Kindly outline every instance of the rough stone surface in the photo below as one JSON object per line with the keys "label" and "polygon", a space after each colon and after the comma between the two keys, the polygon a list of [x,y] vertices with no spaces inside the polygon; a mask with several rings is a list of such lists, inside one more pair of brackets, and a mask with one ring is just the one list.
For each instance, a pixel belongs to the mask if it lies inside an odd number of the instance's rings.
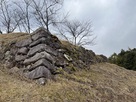
{"label": "rough stone surface", "polygon": [[48,32],[44,27],[41,27],[37,29],[32,33],[30,34],[32,35],[39,34],[41,32],[45,32],[43,33]]}
{"label": "rough stone surface", "polygon": [[0,52],[0,60],[3,60],[4,58],[4,54]]}
{"label": "rough stone surface", "polygon": [[52,56],[48,53],[44,51],[45,52],[36,53],[34,56],[24,60],[24,64],[27,65],[35,62],[39,60],[40,59],[44,58],[51,62],[52,63],[56,62],[55,61]]}
{"label": "rough stone surface", "polygon": [[30,43],[32,43],[32,39],[30,38],[28,39],[26,39],[16,43],[16,47],[20,47],[18,48],[29,46]]}
{"label": "rough stone surface", "polygon": [[10,54],[13,55],[17,54],[18,50],[18,48],[14,47],[13,46],[10,50]]}
{"label": "rough stone surface", "polygon": [[8,61],[10,60],[12,56],[10,55],[10,51],[6,51],[5,55],[4,56],[5,60],[9,60]]}
{"label": "rough stone surface", "polygon": [[45,32],[47,33],[43,32],[45,31],[40,31],[42,32],[38,32],[37,34],[32,35],[32,40],[36,41],[38,39],[43,37],[47,38],[51,38],[50,33]]}
{"label": "rough stone surface", "polygon": [[14,67],[9,70],[9,71],[11,74],[18,73],[19,69],[20,68]]}
{"label": "rough stone surface", "polygon": [[43,37],[37,40],[32,42],[29,46],[32,47],[42,43],[43,44],[45,44],[47,42],[47,38]]}
{"label": "rough stone surface", "polygon": [[56,56],[57,54],[57,52],[50,47],[45,44],[39,44],[39,45],[32,47],[29,51],[27,55],[30,56],[32,56],[36,54],[37,53],[44,51],[48,52],[48,53],[53,55]]}
{"label": "rough stone surface", "polygon": [[2,44],[0,44],[0,50],[2,50]]}
{"label": "rough stone surface", "polygon": [[26,55],[28,52],[28,48],[24,47],[23,47],[18,50],[18,54],[21,54]]}
{"label": "rough stone surface", "polygon": [[25,60],[27,57],[26,55],[16,55],[15,57],[15,61],[17,61],[17,62]]}
{"label": "rough stone surface", "polygon": [[30,72],[26,73],[25,74],[26,77],[30,79],[35,79],[42,78],[46,78],[51,79],[51,74],[49,70],[45,67],[44,66],[40,66]]}
{"label": "rough stone surface", "polygon": [[39,60],[33,64],[33,65],[29,67],[29,70],[32,70],[36,68],[36,67],[43,66],[47,67],[51,72],[54,72],[55,68],[55,66],[53,66],[50,62],[45,59],[41,59]]}

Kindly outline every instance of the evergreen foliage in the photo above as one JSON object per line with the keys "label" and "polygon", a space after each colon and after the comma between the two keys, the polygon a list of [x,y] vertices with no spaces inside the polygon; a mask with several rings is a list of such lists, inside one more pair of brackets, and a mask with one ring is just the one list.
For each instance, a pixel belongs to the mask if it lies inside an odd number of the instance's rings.
{"label": "evergreen foliage", "polygon": [[109,62],[113,63],[126,68],[127,69],[131,70],[135,70],[136,72],[136,48],[132,49],[131,50],[130,48],[126,51],[122,49],[120,53],[118,54],[115,53],[110,56],[109,58]]}

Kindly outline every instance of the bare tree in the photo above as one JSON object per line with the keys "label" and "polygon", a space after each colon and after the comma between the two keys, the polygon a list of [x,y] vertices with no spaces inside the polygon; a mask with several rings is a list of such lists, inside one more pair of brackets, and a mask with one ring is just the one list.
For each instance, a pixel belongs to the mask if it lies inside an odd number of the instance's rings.
{"label": "bare tree", "polygon": [[87,45],[94,44],[94,39],[97,37],[91,37],[93,36],[92,32],[92,28],[91,23],[90,21],[83,22],[77,21],[79,20],[69,21],[68,20],[64,23],[63,23],[57,27],[58,29],[59,34],[66,40],[74,44],[75,45],[80,45],[82,46]]}
{"label": "bare tree", "polygon": [[63,4],[63,0],[23,0],[19,1],[9,0],[0,0],[0,22],[1,28],[2,26],[5,32],[5,29],[7,33],[12,32],[16,29],[22,31],[24,31],[30,33],[31,30],[32,32],[32,28],[35,27],[40,26],[44,27],[49,31],[52,26],[52,30],[54,26],[54,29],[58,23],[62,23],[66,18],[68,14],[62,17],[61,9],[62,9]]}
{"label": "bare tree", "polygon": [[19,25],[18,26],[21,31],[22,27],[23,29],[24,30],[29,33],[30,33],[31,29],[31,22],[32,24],[31,19],[32,19],[31,10],[32,10],[30,4],[31,4],[31,0],[23,0],[22,2],[18,1],[20,2],[15,2],[13,3],[17,6],[16,9],[17,14],[16,14],[21,20]]}
{"label": "bare tree", "polygon": [[0,24],[1,22],[1,27],[8,33],[12,32],[16,29],[18,24],[19,24],[20,20],[20,18],[16,17],[14,10],[12,9],[15,9],[11,7],[13,6],[9,3],[11,2],[7,0],[1,0],[0,3],[0,22],[1,20]]}
{"label": "bare tree", "polygon": [[58,16],[60,9],[61,11],[62,3],[63,5],[63,0],[32,0],[31,5],[34,11],[33,10],[33,14],[35,18],[39,25],[44,27],[48,30],[46,31],[49,31],[49,27],[52,25],[56,25],[56,23],[60,22],[58,21],[59,15]]}

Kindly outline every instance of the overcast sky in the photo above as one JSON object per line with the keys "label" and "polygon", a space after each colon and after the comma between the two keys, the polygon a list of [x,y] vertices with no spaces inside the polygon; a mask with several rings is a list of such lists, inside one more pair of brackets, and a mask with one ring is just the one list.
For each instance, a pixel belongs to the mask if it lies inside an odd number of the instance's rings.
{"label": "overcast sky", "polygon": [[84,20],[90,19],[92,21],[93,31],[93,32],[97,37],[96,41],[95,39],[96,45],[94,46],[88,47],[91,49],[97,54],[103,54],[107,56],[109,56],[115,52],[117,53],[120,52],[121,49],[128,49],[128,47],[132,48],[136,47],[136,0],[65,0],[65,2],[64,6],[65,10],[70,12],[70,15],[71,19],[75,19]]}

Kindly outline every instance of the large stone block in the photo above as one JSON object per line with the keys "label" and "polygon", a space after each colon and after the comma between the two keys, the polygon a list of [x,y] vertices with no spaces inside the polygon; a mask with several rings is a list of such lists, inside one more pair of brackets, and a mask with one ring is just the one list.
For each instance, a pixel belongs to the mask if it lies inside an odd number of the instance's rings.
{"label": "large stone block", "polygon": [[43,66],[40,66],[35,69],[29,72],[25,73],[25,76],[30,79],[34,79],[45,78],[51,79],[51,74],[49,70],[47,68]]}
{"label": "large stone block", "polygon": [[32,47],[42,43],[46,43],[47,38],[43,37],[37,40],[32,42],[29,46]]}
{"label": "large stone block", "polygon": [[49,69],[52,73],[55,71],[55,66],[53,66],[50,62],[45,59],[41,59],[39,60],[32,65],[29,69],[30,70],[36,69],[35,68],[40,66],[44,66]]}
{"label": "large stone block", "polygon": [[39,39],[43,37],[47,38],[51,38],[51,37],[50,33],[44,31],[40,31],[42,32],[38,32],[37,34],[32,35],[32,38],[35,42],[38,38]]}
{"label": "large stone block", "polygon": [[32,39],[31,38],[27,38],[29,39],[26,39],[16,43],[16,47],[20,47],[18,48],[29,46],[30,43],[32,43]]}
{"label": "large stone block", "polygon": [[13,55],[17,54],[19,48],[15,47],[14,47],[10,49],[10,54]]}
{"label": "large stone block", "polygon": [[23,47],[19,49],[18,50],[18,54],[20,54],[27,55],[28,51],[28,49],[29,48]]}
{"label": "large stone block", "polygon": [[30,49],[27,55],[29,56],[33,56],[35,54],[40,52],[45,51],[55,56],[57,55],[57,52],[50,47],[45,44],[40,44],[36,46],[31,48]]}
{"label": "large stone block", "polygon": [[39,28],[32,33],[30,34],[33,35],[34,35],[41,32],[49,32],[43,27],[41,27]]}
{"label": "large stone block", "polygon": [[15,55],[15,61],[19,62],[20,61],[24,61],[27,57],[27,55]]}
{"label": "large stone block", "polygon": [[52,63],[56,62],[55,61],[53,57],[48,53],[44,51],[45,52],[36,53],[34,56],[27,59],[25,59],[24,64],[27,65],[34,63],[40,59],[44,58],[43,59],[45,58],[46,59]]}
{"label": "large stone block", "polygon": [[4,55],[1,51],[0,53],[0,60],[3,60],[4,59]]}

